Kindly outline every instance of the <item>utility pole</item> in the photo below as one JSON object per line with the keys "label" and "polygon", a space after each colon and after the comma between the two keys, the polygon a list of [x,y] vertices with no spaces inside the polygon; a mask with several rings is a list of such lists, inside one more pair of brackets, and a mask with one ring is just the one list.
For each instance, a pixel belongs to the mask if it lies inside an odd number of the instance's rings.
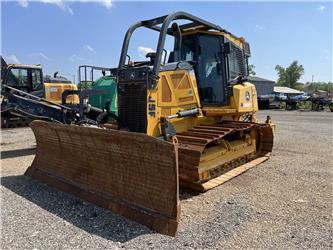
{"label": "utility pole", "polygon": [[75,84],[76,83],[75,80],[75,73],[73,76],[73,83]]}

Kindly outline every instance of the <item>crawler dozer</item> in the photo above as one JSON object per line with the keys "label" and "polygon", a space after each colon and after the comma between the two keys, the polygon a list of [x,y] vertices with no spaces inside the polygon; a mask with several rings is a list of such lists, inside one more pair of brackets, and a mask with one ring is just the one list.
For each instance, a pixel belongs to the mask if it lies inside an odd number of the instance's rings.
{"label": "crawler dozer", "polygon": [[[176,12],[168,15],[135,23],[128,30],[125,36],[119,62],[117,77],[118,118],[116,124],[105,124],[98,127],[56,124],[43,121],[34,121],[31,126],[37,140],[37,150],[35,159],[27,171],[27,175],[144,224],[160,233],[174,236],[178,227],[180,213],[179,186],[203,192],[223,183],[266,160],[273,147],[273,125],[268,117],[264,123],[259,123],[254,115],[257,110],[257,96],[255,86],[247,81],[247,61],[250,55],[250,45],[242,38],[237,37],[219,26],[184,12]],[[132,33],[141,26],[158,32],[159,36],[156,51],[147,54],[147,61],[133,62],[128,54],[128,49]],[[174,48],[168,56],[164,45],[167,36],[174,37]],[[181,19],[183,20],[181,25],[176,22]]]}

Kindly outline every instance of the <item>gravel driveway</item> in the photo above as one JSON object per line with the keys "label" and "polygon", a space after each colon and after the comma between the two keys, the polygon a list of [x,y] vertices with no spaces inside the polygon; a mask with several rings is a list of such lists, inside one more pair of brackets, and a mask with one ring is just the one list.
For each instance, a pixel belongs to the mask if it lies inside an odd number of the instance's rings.
{"label": "gravel driveway", "polygon": [[84,248],[97,249],[103,248],[114,249],[124,248],[131,249],[179,249],[254,248],[321,248],[332,249],[333,245],[332,219],[333,189],[333,150],[332,146],[333,132],[333,113],[327,112],[273,111],[262,111],[257,114],[263,121],[268,114],[277,125],[273,155],[270,160],[219,187],[205,193],[197,195],[181,192],[181,217],[180,230],[175,238],[157,234],[143,226],[42,184],[22,175],[33,159],[34,137],[29,128],[2,130],[1,191],[1,249],[80,249]]}

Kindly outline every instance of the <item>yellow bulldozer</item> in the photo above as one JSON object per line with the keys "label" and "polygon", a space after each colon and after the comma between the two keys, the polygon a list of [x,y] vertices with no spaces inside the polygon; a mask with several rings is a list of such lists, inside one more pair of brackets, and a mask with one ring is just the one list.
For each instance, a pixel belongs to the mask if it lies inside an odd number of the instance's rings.
{"label": "yellow bulldozer", "polygon": [[[37,150],[35,159],[25,174],[55,187],[141,223],[160,233],[175,236],[178,227],[180,212],[179,188],[182,187],[203,192],[219,185],[242,173],[267,159],[273,147],[273,125],[268,117],[264,123],[259,123],[254,114],[258,110],[256,88],[245,78],[248,74],[247,63],[250,53],[250,47],[244,38],[237,37],[219,26],[184,12],[175,12],[168,15],[138,22],[130,26],[125,36],[119,62],[117,77],[118,115],[116,122],[93,127],[85,125],[64,125],[41,121],[34,121],[31,126],[37,140]],[[156,52],[147,53],[147,60],[135,62],[130,60],[128,49],[132,33],[142,27],[157,31],[159,35]],[[169,55],[164,47],[167,35],[174,39],[174,46]]]}
{"label": "yellow bulldozer", "polygon": [[[8,86],[17,90],[39,97],[56,104],[62,104],[62,93],[67,90],[71,90],[72,91],[77,90],[77,86],[64,77],[58,76],[58,72],[54,73],[53,77],[49,76],[44,76],[43,74],[42,65],[11,64],[7,64],[1,56],[1,86]],[[25,114],[12,111],[8,112],[1,109],[1,127],[13,127],[24,124],[28,124],[30,120]],[[66,103],[79,104],[79,99],[77,95],[68,95],[66,99]]]}

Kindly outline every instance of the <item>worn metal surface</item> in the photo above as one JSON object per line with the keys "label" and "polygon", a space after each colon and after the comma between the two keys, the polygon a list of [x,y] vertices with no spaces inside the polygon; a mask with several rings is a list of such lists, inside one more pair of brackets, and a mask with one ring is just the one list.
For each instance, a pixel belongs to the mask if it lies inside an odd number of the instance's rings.
{"label": "worn metal surface", "polygon": [[242,131],[251,128],[255,123],[240,123],[231,121],[233,122],[224,122],[223,124],[211,125],[202,125],[196,126],[192,129],[189,129],[188,131],[176,134],[181,146],[182,145],[185,147],[197,146],[200,147],[201,151],[202,152],[208,144],[217,143],[224,137],[229,134],[239,131]]}
{"label": "worn metal surface", "polygon": [[[262,124],[246,122],[232,121],[226,121],[213,125],[200,125],[181,133],[177,133],[177,137],[180,145],[179,156],[180,186],[201,191],[206,191],[221,184],[230,179],[248,170],[250,165],[252,167],[259,164],[268,158],[268,154],[272,151],[273,143],[273,132],[270,124]],[[206,152],[226,142],[230,143],[229,139],[234,135],[240,138],[247,133],[251,138],[251,143],[241,139],[233,141],[239,144],[235,146],[228,145],[224,148],[222,147],[210,153]],[[203,158],[210,154],[210,164],[203,163]],[[238,171],[232,171],[237,167]],[[258,158],[262,160],[254,160]],[[253,162],[247,165],[245,164]]]}
{"label": "worn metal surface", "polygon": [[178,225],[180,209],[179,202],[178,168],[177,163],[177,147],[170,143],[143,134],[123,132],[122,131],[55,124],[41,121],[33,121],[31,126],[36,138],[37,150],[35,159],[25,174],[62,190],[70,193],[146,225],[160,233],[171,235],[175,235]]}
{"label": "worn metal surface", "polygon": [[[32,165],[26,172],[27,175],[72,194],[146,225],[160,233],[171,235],[175,235],[178,226],[180,209],[179,200],[179,178],[181,186],[201,191],[206,191],[223,183],[257,165],[268,158],[267,154],[272,151],[273,141],[273,133],[271,125],[230,121],[212,125],[199,125],[185,132],[179,133],[173,138],[174,144],[151,137],[144,134],[132,133],[109,129],[102,129],[54,124],[35,120],[31,125],[37,141],[37,153]],[[214,149],[231,137],[241,138],[243,134],[251,135],[251,141],[234,140],[239,143],[214,159],[214,154],[219,153],[219,149]],[[215,165],[207,167],[202,163],[205,152],[213,149],[213,154],[209,156]]]}

